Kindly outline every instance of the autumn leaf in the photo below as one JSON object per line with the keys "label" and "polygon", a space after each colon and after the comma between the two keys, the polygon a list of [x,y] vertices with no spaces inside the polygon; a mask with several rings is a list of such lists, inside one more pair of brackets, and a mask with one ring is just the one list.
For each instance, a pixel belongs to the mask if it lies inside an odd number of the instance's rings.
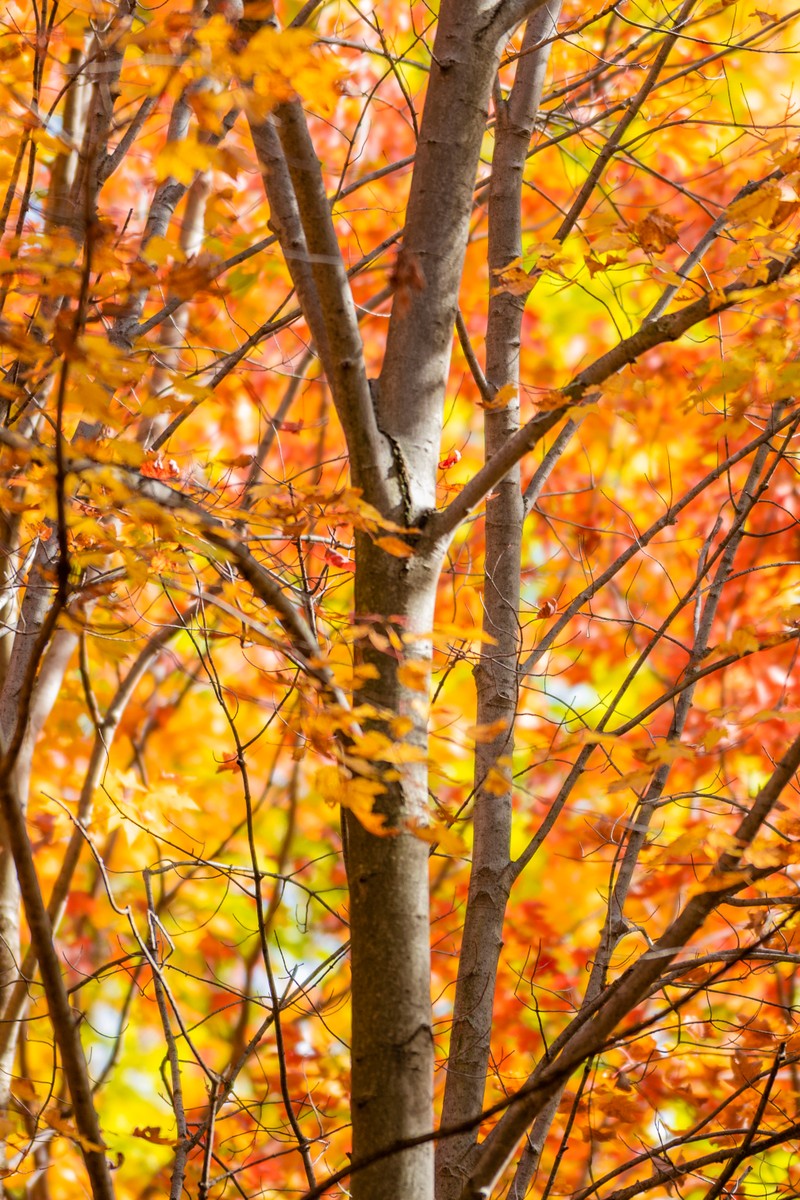
{"label": "autumn leaf", "polygon": [[494,722],[471,727],[466,730],[467,736],[472,737],[477,743],[484,744],[489,744],[508,731],[508,722],[501,718]]}
{"label": "autumn leaf", "polygon": [[155,1145],[174,1146],[178,1144],[174,1138],[167,1137],[161,1134],[161,1129],[157,1126],[146,1126],[141,1128],[137,1126],[131,1132],[131,1136],[141,1139]]}
{"label": "autumn leaf", "polygon": [[[767,225],[771,225],[784,198],[780,182],[776,180],[768,180],[755,190],[733,202],[728,209],[728,220],[733,225],[740,225],[755,222],[761,222]],[[798,199],[792,195],[787,199]]]}
{"label": "autumn leaf", "polygon": [[497,390],[491,400],[480,400],[481,407],[486,411],[492,412],[504,410],[510,404],[517,399],[518,393],[518,388],[513,384],[507,384]]}
{"label": "autumn leaf", "polygon": [[495,273],[495,283],[492,289],[492,295],[506,293],[516,296],[525,296],[529,294],[536,282],[536,275],[525,270],[522,266],[513,264]]}
{"label": "autumn leaf", "polygon": [[416,692],[426,692],[429,686],[430,664],[426,662],[414,660],[406,660],[397,668],[397,678],[402,686]]}
{"label": "autumn leaf", "polygon": [[604,261],[592,254],[584,256],[584,262],[589,272],[590,278],[594,278],[596,274],[606,271],[613,266],[623,263],[626,261],[623,255],[608,254]]}
{"label": "autumn leaf", "polygon": [[553,596],[543,601],[537,610],[536,615],[537,619],[545,619],[554,615],[557,611],[557,600]]}
{"label": "autumn leaf", "polygon": [[420,822],[410,824],[409,828],[414,837],[437,848],[440,853],[444,854],[461,856],[467,852],[467,845],[456,831],[439,821],[430,820],[424,823]]}
{"label": "autumn leaf", "polygon": [[679,223],[670,213],[652,212],[646,217],[634,224],[631,230],[631,236],[633,241],[648,253],[660,254],[670,245],[677,242]]}
{"label": "autumn leaf", "polygon": [[399,538],[394,536],[389,535],[380,537],[374,539],[375,544],[393,557],[404,558],[412,557],[414,553],[413,547]]}
{"label": "autumn leaf", "polygon": [[325,560],[335,567],[349,571],[355,571],[355,563],[353,560],[333,549],[329,547],[325,549]]}

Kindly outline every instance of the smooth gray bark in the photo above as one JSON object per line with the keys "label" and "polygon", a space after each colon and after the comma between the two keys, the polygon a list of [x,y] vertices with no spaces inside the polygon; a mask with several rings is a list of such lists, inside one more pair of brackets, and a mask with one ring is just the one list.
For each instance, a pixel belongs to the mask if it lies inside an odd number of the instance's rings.
{"label": "smooth gray bark", "polygon": [[[485,549],[484,633],[492,640],[484,643],[476,673],[478,727],[497,729],[493,737],[476,742],[473,855],[458,974],[442,1120],[445,1127],[478,1115],[482,1108],[490,1052],[496,977],[511,879],[509,874],[513,787],[510,773],[518,698],[522,532],[525,514],[518,463],[496,486],[486,504]],[[516,79],[507,101],[498,101],[489,202],[489,279],[522,255],[521,203],[524,168],[549,59],[549,45],[536,48],[553,34],[561,0],[552,0],[527,23]],[[486,380],[492,395],[502,388],[519,388],[520,331],[527,297],[500,292],[490,295],[486,345]],[[437,1149],[437,1200],[454,1200],[461,1190],[478,1134],[477,1128],[441,1142]],[[504,407],[485,413],[485,457],[490,460],[519,429],[519,394]],[[506,780],[505,790],[498,795],[497,774]]]}
{"label": "smooth gray bark", "polygon": [[[386,783],[386,792],[376,800],[375,811],[385,817],[393,836],[375,837],[350,812],[345,814],[346,858],[350,895],[352,998],[352,1109],[354,1158],[366,1157],[402,1138],[424,1134],[433,1127],[433,1041],[430,994],[429,846],[413,833],[416,826],[427,822],[427,762],[402,767],[400,780]],[[416,561],[409,570],[405,560],[392,559],[364,538],[359,540],[356,591],[356,619],[374,622],[378,634],[389,625],[398,633],[430,633],[439,563]],[[387,713],[387,721],[376,725],[394,741],[390,720],[395,716],[409,716],[415,724],[404,740],[427,752],[427,721],[419,703],[420,693],[403,686],[397,678],[397,658],[390,648],[382,653],[366,640],[360,652],[361,661],[374,665],[380,676],[359,690],[359,701],[373,704]],[[433,1194],[433,1148],[430,1142],[354,1175],[351,1192],[355,1200],[375,1200],[383,1196],[426,1198]],[[422,662],[429,658],[430,646],[423,641],[414,647]]]}
{"label": "smooth gray bark", "polygon": [[396,305],[391,319],[381,376],[378,406],[380,428],[398,441],[407,462],[415,464],[409,483],[411,517],[416,521],[435,506],[436,467],[439,459],[443,405],[453,342],[453,334],[479,155],[485,129],[491,90],[498,64],[500,45],[481,35],[475,16],[471,22],[468,5],[442,3],[434,46],[430,80],[424,108],[408,206],[403,249],[421,268],[426,286],[411,293],[406,310]]}
{"label": "smooth gray bark", "polygon": [[[348,444],[354,479],[364,490],[365,498],[390,519],[417,528],[434,506],[442,417],[458,298],[478,163],[501,40],[483,37],[487,6],[445,0],[441,7],[402,248],[424,274],[424,288],[411,293],[410,305],[394,305],[380,381],[367,388],[357,323],[318,162],[299,103],[278,107],[273,127],[256,130],[272,218],[319,352]],[[346,859],[351,892],[353,1149],[355,1158],[368,1157],[402,1138],[423,1134],[432,1128],[433,1047],[431,1026],[427,845],[413,834],[413,825],[427,820],[427,774],[422,763],[403,768],[400,779],[389,779],[375,807],[396,835],[377,838],[346,813]],[[356,611],[359,620],[402,633],[429,635],[444,542],[433,541],[411,559],[395,559],[361,536],[356,549]],[[352,1184],[355,1200],[370,1200],[389,1195],[398,1200],[425,1200],[433,1195],[433,1152],[428,1143],[354,1175]],[[387,714],[377,725],[391,736],[393,717],[412,716],[411,739],[423,752],[427,745],[426,719],[417,693],[400,683],[396,651],[382,652],[366,641],[360,656],[376,668],[378,678],[359,690],[359,698]],[[424,660],[431,650],[423,640],[409,651]]]}

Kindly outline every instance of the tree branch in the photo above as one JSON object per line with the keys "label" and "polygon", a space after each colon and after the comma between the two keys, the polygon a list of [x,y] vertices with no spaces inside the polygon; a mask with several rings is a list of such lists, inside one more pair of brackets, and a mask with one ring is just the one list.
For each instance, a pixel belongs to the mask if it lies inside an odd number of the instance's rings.
{"label": "tree branch", "polygon": [[[485,1200],[513,1155],[520,1138],[566,1077],[598,1050],[622,1019],[646,997],[663,972],[731,889],[731,876],[741,872],[744,854],[800,765],[800,740],[800,736],[793,741],[734,833],[736,849],[721,856],[704,891],[691,899],[654,945],[649,949],[613,984],[607,988],[591,1021],[583,1023],[575,1035],[567,1040],[560,1054],[541,1071],[521,1092],[483,1144],[477,1163],[462,1194],[461,1200]],[[719,881],[718,890],[713,887],[714,879]]]}
{"label": "tree branch", "polygon": [[441,6],[407,212],[402,254],[418,276],[419,286],[407,289],[402,303],[395,302],[391,316],[377,402],[380,426],[401,446],[406,462],[415,464],[408,485],[411,514],[414,520],[435,507],[436,466],[440,455],[442,409],[450,361],[459,292],[473,206],[474,187],[492,87],[499,61],[500,42],[481,35],[479,25],[481,4],[449,1]]}
{"label": "tree branch", "polygon": [[[525,516],[518,464],[496,488],[487,506],[485,541],[484,641],[477,670],[477,726],[501,729],[491,740],[476,743],[474,774],[473,854],[454,1005],[448,1070],[441,1119],[445,1127],[481,1112],[490,1055],[497,971],[503,940],[503,927],[510,888],[509,872],[514,785],[509,767],[514,751],[514,725],[519,701],[520,607],[522,536]],[[548,38],[558,19],[560,0],[549,0],[527,24],[513,86],[507,100],[498,99],[489,206],[488,259],[490,281],[522,252],[521,198],[526,157],[543,88],[551,44]],[[519,375],[520,341],[525,299],[495,290],[490,290],[484,387],[490,401],[485,412],[485,456],[489,460],[519,428]],[[478,1135],[474,1130],[437,1146],[437,1197],[441,1200],[456,1200]],[[491,401],[500,388],[513,393],[505,407],[492,406]],[[486,780],[504,779],[503,789],[486,787]],[[465,330],[458,329],[466,353],[470,349]]]}
{"label": "tree branch", "polygon": [[541,8],[549,0],[502,0],[494,11],[486,31],[493,38],[498,38],[506,36],[515,28]]}
{"label": "tree branch", "polygon": [[41,893],[22,807],[14,785],[14,772],[4,762],[0,769],[0,810],[4,834],[13,858],[32,945],[40,964],[41,976],[54,1035],[61,1055],[61,1065],[72,1102],[76,1129],[94,1200],[113,1200],[114,1192],[79,1031],[79,1026],[69,1002],[50,922]]}
{"label": "tree branch", "polygon": [[[266,181],[272,180],[281,204],[277,232],[323,364],[350,453],[353,479],[371,501],[385,508],[387,475],[391,459],[390,449],[379,432],[365,365],[356,311],[336,234],[319,162],[299,100],[279,105],[272,116],[281,154],[275,144],[262,142],[262,149],[270,154]],[[296,218],[291,210],[296,203]]]}
{"label": "tree branch", "polygon": [[771,265],[767,277],[757,288],[735,281],[721,289],[707,294],[688,306],[642,324],[636,333],[625,339],[592,363],[561,391],[565,401],[551,410],[536,413],[469,482],[452,502],[428,521],[423,540],[430,543],[449,538],[474,507],[499,483],[510,469],[577,405],[588,402],[588,393],[655,347],[678,339],[694,326],[711,316],[728,310],[738,303],[744,293],[760,292],[780,281],[800,264],[800,242],[786,258]]}

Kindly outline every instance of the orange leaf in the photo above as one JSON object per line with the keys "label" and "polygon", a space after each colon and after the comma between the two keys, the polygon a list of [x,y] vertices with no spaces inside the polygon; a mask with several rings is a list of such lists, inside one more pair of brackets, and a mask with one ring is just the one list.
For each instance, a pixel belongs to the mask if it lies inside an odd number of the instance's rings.
{"label": "orange leaf", "polygon": [[396,536],[387,535],[382,537],[376,538],[374,544],[392,556],[400,558],[407,558],[413,556],[414,552],[413,548]]}
{"label": "orange leaf", "polygon": [[410,660],[400,665],[397,671],[397,677],[401,685],[411,690],[425,693],[428,688],[430,663],[417,660]]}
{"label": "orange leaf", "polygon": [[671,215],[653,212],[634,225],[632,231],[633,240],[644,250],[649,253],[660,253],[668,246],[678,241],[678,223]]}
{"label": "orange leaf", "polygon": [[496,286],[492,288],[492,295],[500,294],[504,292],[512,295],[519,296],[527,295],[533,288],[536,278],[535,274],[530,274],[520,266],[512,265],[496,273]]}
{"label": "orange leaf", "polygon": [[488,401],[481,401],[481,407],[488,411],[500,411],[508,407],[508,405],[516,399],[518,392],[517,386],[513,384],[507,384],[497,390],[492,400]]}
{"label": "orange leaf", "polygon": [[161,1131],[159,1126],[150,1126],[140,1127],[136,1126],[132,1131],[131,1136],[141,1139],[156,1145],[173,1146],[179,1145],[175,1139],[161,1135]]}

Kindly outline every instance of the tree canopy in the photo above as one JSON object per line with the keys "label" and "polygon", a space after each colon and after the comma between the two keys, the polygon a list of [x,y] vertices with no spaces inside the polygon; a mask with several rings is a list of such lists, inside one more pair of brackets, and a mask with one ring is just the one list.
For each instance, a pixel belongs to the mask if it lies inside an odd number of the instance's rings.
{"label": "tree canopy", "polygon": [[0,18],[0,1134],[0,1187],[9,1200],[353,1196],[357,1200],[724,1198],[788,1200],[800,1191],[800,796],[798,389],[800,156],[796,88],[800,9],[730,0],[373,0],[6,0]]}

